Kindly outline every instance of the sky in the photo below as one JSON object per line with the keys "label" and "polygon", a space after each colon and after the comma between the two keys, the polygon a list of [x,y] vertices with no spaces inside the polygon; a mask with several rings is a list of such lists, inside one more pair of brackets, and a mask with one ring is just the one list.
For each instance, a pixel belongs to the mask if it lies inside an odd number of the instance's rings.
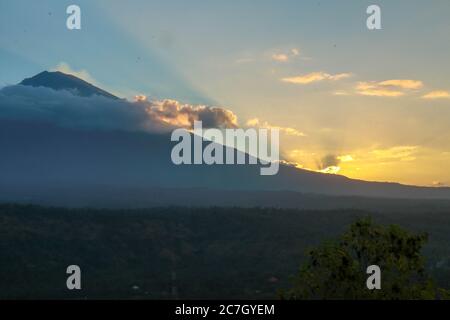
{"label": "sky", "polygon": [[[450,53],[450,4],[449,0],[345,1],[232,0],[228,1],[116,1],[112,0],[80,1],[44,0],[40,1],[0,0],[0,87],[17,83],[44,70],[58,70],[76,75],[119,96],[132,100],[136,95],[143,95],[150,99],[171,99],[184,103],[216,106],[233,111],[240,126],[276,127],[281,130],[281,148],[285,159],[298,167],[372,181],[387,181],[430,186],[450,185],[450,65],[448,57]],[[375,3],[381,7],[382,30],[368,30],[366,26],[366,7]],[[66,25],[66,7],[76,3],[81,9],[82,30],[67,30]]]}

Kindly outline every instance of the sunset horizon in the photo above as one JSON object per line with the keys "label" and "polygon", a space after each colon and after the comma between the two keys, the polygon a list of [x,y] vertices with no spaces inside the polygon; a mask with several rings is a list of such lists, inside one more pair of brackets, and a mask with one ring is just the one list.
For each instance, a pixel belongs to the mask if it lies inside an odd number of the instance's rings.
{"label": "sunset horizon", "polygon": [[[416,1],[407,6],[382,1],[381,6],[386,12],[381,31],[367,32],[363,16],[354,13],[364,10],[366,1],[356,4],[322,4],[319,12],[314,14],[313,4],[290,2],[269,14],[268,3],[258,5],[260,12],[267,14],[266,18],[245,19],[256,5],[248,2],[240,7],[240,15],[233,12],[231,4],[215,4],[204,8],[198,4],[184,5],[185,19],[178,10],[173,19],[179,19],[183,28],[176,24],[166,25],[162,17],[171,10],[169,5],[157,4],[159,10],[139,0],[134,7],[117,2],[105,4],[80,1],[87,14],[81,31],[73,31],[55,27],[64,22],[65,12],[62,5],[51,1],[45,6],[29,3],[30,10],[20,12],[20,1],[3,4],[1,14],[8,12],[2,19],[0,55],[2,70],[8,70],[0,75],[0,87],[14,84],[43,70],[58,71],[72,74],[130,101],[137,97],[159,100],[170,99],[183,104],[215,106],[231,111],[241,126],[280,128],[283,159],[301,168],[314,171],[340,174],[352,178],[373,181],[385,181],[424,186],[449,186],[450,172],[446,167],[450,160],[450,134],[447,120],[450,116],[450,82],[446,51],[449,45],[439,40],[450,30],[444,8],[449,6],[444,2],[426,10],[431,12],[420,20],[430,28],[412,25],[426,4]],[[409,20],[397,21],[397,15],[409,15]],[[181,21],[196,21],[202,15],[202,23],[186,23]],[[102,50],[94,50],[96,42],[102,43]],[[221,11],[220,18],[214,20],[213,15]],[[301,18],[290,18],[295,11]],[[314,34],[306,32],[310,28],[316,28]],[[210,15],[202,14],[207,9]]]}
{"label": "sunset horizon", "polygon": [[[0,0],[0,303],[18,309],[15,299],[33,301],[32,308],[68,301],[72,311],[102,299],[101,309],[146,310],[151,319],[286,319],[329,310],[335,317],[340,307],[346,317],[354,306],[342,300],[361,300],[359,318],[368,312],[381,312],[389,301],[450,300],[450,34],[450,0],[360,0],[338,1],[300,0],[231,0],[227,1],[143,0]],[[414,304],[397,304],[402,310],[413,309]]]}

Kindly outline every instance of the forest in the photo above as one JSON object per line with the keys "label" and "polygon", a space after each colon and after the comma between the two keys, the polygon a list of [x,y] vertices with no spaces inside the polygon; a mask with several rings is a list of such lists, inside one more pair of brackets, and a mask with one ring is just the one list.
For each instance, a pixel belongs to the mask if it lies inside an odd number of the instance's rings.
{"label": "forest", "polygon": [[[214,207],[206,208],[184,207],[169,207],[121,210],[81,208],[73,209],[29,205],[1,204],[0,209],[0,299],[22,298],[27,299],[191,299],[277,299],[279,292],[290,288],[294,277],[307,257],[307,251],[325,241],[339,236],[356,220],[369,217],[381,225],[395,224],[412,232],[428,233],[428,240],[422,249],[427,271],[439,287],[450,289],[450,227],[448,210],[437,208],[411,211],[398,209],[391,212],[349,209],[329,210],[299,210],[295,209]],[[67,290],[66,285],[66,268],[70,265],[80,265],[82,277],[82,290]]]}

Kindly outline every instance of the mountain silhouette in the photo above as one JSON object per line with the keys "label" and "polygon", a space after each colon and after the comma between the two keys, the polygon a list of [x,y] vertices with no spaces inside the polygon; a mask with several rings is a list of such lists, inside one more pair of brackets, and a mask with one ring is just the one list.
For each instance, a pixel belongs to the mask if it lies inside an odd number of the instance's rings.
{"label": "mountain silhouette", "polygon": [[[302,207],[302,194],[312,194],[336,197],[348,196],[405,199],[450,199],[450,188],[437,188],[402,185],[397,183],[373,182],[351,179],[343,176],[319,173],[280,164],[279,174],[272,176],[261,176],[259,165],[174,165],[171,160],[171,151],[176,142],[172,142],[169,134],[134,131],[69,127],[30,118],[13,119],[2,116],[3,109],[0,100],[0,149],[2,153],[0,160],[0,201],[20,201],[56,205],[118,207],[128,207],[177,204],[200,205],[223,205],[282,206],[289,203],[297,207]],[[69,90],[74,94],[85,96],[100,95],[117,100],[115,96],[76,77],[58,72],[44,72],[23,81],[22,85],[40,86],[58,90]],[[317,202],[325,202],[324,197]]]}
{"label": "mountain silhouette", "polygon": [[52,72],[47,71],[43,71],[33,77],[24,79],[20,84],[21,85],[37,87],[45,87],[50,88],[56,90],[68,90],[78,95],[86,97],[98,95],[113,99],[119,99],[119,98],[110,93],[95,86],[79,78],[72,75],[63,73],[58,71]]}

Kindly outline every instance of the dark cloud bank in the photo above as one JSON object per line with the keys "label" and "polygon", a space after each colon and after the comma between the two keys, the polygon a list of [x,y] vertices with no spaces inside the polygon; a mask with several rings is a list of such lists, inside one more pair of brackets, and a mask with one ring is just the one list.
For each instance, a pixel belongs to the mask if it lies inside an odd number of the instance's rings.
{"label": "dark cloud bank", "polygon": [[192,127],[193,121],[199,120],[204,122],[204,127],[233,127],[237,125],[235,116],[231,111],[218,107],[196,106],[181,103],[174,100],[150,101],[141,101],[131,102],[124,99],[116,100],[96,95],[88,97],[78,96],[67,90],[55,90],[43,87],[32,87],[19,85],[2,88],[0,92],[0,118],[11,120],[47,122],[65,127],[110,130],[143,131],[158,133],[167,132],[176,127],[184,127],[188,129]]}

